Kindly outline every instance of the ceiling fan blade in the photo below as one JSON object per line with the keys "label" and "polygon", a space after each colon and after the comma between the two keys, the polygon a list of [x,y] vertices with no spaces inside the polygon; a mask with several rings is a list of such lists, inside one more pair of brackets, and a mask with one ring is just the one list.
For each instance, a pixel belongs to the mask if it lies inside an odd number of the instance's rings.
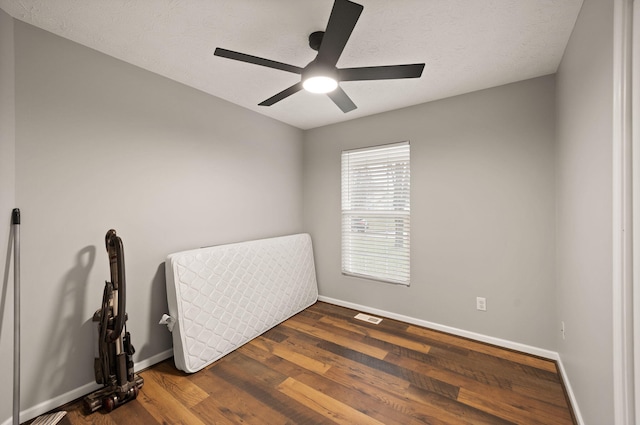
{"label": "ceiling fan blade", "polygon": [[270,106],[301,90],[303,87],[301,81],[269,98],[259,104],[259,106]]}
{"label": "ceiling fan blade", "polygon": [[335,66],[356,24],[363,9],[362,5],[346,0],[335,0],[325,32],[319,50],[317,57],[317,61],[330,66]]}
{"label": "ceiling fan blade", "polygon": [[267,59],[221,48],[215,48],[214,55],[226,58],[249,63],[298,74],[302,73],[303,68]]}
{"label": "ceiling fan blade", "polygon": [[413,64],[366,67],[350,68],[338,69],[338,77],[340,81],[378,80],[391,79],[419,78],[422,74],[425,64],[421,63],[422,64]]}
{"label": "ceiling fan blade", "polygon": [[353,102],[339,85],[334,91],[327,93],[327,94],[336,105],[345,113],[349,112],[357,108]]}

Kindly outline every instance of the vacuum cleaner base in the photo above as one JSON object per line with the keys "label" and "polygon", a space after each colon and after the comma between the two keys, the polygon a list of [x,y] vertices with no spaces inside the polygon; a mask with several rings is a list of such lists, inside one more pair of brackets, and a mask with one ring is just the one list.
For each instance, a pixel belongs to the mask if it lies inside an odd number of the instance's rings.
{"label": "vacuum cleaner base", "polygon": [[133,381],[128,383],[125,388],[109,387],[105,387],[90,394],[84,398],[84,407],[87,414],[93,413],[101,408],[104,408],[106,412],[110,412],[117,407],[129,401],[134,400],[137,396],[144,383],[144,379],[136,374]]}

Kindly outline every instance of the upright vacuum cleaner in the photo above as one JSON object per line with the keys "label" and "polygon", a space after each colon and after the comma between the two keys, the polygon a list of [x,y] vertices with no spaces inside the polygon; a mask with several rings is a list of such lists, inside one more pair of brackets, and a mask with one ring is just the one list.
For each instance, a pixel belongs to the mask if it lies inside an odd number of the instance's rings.
{"label": "upright vacuum cleaner", "polygon": [[127,319],[126,308],[126,289],[123,245],[121,238],[116,235],[116,231],[112,229],[107,232],[105,239],[110,266],[111,281],[105,282],[101,308],[93,314],[93,322],[97,322],[98,332],[98,356],[94,361],[95,378],[97,383],[105,386],[84,398],[84,406],[88,414],[94,412],[102,407],[108,412],[121,405],[136,398],[140,389],[144,384],[143,378],[134,373],[134,366],[132,358],[135,351],[125,325]]}

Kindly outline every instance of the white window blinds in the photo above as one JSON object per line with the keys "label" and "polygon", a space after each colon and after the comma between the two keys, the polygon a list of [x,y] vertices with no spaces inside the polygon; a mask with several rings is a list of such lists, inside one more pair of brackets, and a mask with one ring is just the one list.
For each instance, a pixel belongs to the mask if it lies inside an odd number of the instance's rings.
{"label": "white window blinds", "polygon": [[408,142],[342,152],[342,273],[407,285],[410,281],[410,146]]}

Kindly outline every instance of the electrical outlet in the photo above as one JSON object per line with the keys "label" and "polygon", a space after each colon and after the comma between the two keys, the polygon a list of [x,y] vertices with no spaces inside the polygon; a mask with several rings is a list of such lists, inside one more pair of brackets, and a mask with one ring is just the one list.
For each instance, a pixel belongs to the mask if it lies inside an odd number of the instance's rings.
{"label": "electrical outlet", "polygon": [[565,340],[565,325],[564,321],[561,321],[561,335],[563,340]]}
{"label": "electrical outlet", "polygon": [[482,297],[477,297],[476,300],[476,306],[477,310],[482,311],[487,311],[486,298]]}

